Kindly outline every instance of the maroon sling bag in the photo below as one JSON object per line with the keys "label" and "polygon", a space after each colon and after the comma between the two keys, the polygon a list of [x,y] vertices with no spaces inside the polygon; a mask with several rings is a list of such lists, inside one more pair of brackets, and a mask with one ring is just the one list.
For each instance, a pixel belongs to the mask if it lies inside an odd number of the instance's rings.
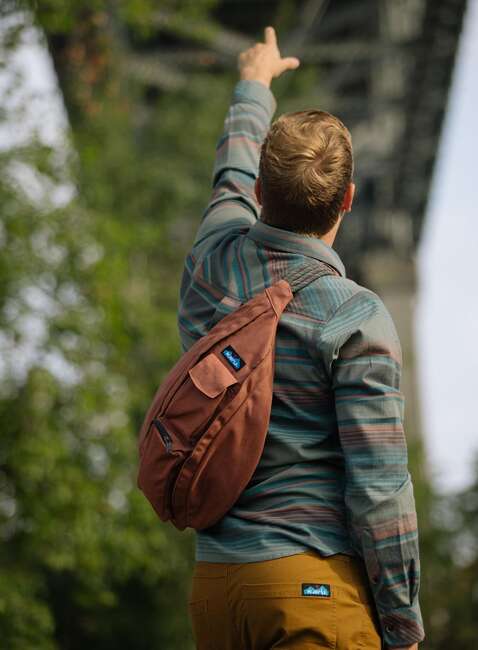
{"label": "maroon sling bag", "polygon": [[139,436],[139,463],[138,484],[162,521],[170,521],[180,530],[189,527],[199,530],[213,525],[232,507],[250,480],[260,459],[268,430],[273,391],[276,328],[282,313],[296,292],[321,276],[338,274],[332,267],[311,258],[307,262],[255,296],[224,317],[204,336],[194,343],[169,372],[157,391],[144,419]]}

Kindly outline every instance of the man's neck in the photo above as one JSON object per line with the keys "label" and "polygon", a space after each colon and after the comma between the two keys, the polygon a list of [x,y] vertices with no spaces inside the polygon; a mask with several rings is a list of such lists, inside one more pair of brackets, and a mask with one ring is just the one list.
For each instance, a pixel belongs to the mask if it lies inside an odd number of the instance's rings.
{"label": "man's neck", "polygon": [[332,229],[320,237],[319,238],[325,243],[332,248],[337,235],[340,226],[343,218],[343,213],[342,213],[335,224]]}
{"label": "man's neck", "polygon": [[329,246],[332,247],[336,237],[337,231],[336,231],[332,234],[331,230],[329,232],[318,238]]}
{"label": "man's neck", "polygon": [[[337,235],[339,228],[341,224],[344,213],[341,213],[336,223],[330,231],[321,236],[317,234],[311,233],[306,236],[319,239],[325,243],[332,248]],[[262,213],[260,216],[260,220],[267,224],[267,222],[262,219]]]}

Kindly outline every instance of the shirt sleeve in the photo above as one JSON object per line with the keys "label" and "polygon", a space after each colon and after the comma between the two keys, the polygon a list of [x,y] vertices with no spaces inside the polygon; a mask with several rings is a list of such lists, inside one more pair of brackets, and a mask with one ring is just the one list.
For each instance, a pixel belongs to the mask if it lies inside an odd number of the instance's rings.
{"label": "shirt sleeve", "polygon": [[425,638],[418,598],[420,573],[417,521],[412,482],[408,470],[407,447],[403,427],[404,400],[400,390],[401,366],[401,347],[392,319],[380,298],[370,291],[363,290],[351,298],[338,309],[324,328],[324,341],[328,347],[329,369],[335,398],[338,432],[345,459],[345,503],[353,547],[364,560],[375,601],[385,643],[389,647],[406,646]]}
{"label": "shirt sleeve", "polygon": [[263,84],[257,81],[240,80],[235,86],[231,104],[225,120],[223,132],[217,144],[212,183],[212,194],[208,205],[203,215],[193,246],[193,255],[194,259],[212,248],[216,241],[232,230],[252,227],[260,213],[260,207],[255,197],[254,186],[258,174],[261,145],[268,131],[272,117],[276,108],[276,101],[271,91]]}

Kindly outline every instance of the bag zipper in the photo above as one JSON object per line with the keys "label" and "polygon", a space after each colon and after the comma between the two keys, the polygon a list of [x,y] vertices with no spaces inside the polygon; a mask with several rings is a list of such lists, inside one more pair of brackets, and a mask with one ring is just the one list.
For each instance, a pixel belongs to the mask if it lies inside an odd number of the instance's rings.
{"label": "bag zipper", "polygon": [[171,436],[159,419],[154,419],[153,422],[154,425],[157,429],[162,440],[165,445],[167,453],[171,453],[172,440]]}

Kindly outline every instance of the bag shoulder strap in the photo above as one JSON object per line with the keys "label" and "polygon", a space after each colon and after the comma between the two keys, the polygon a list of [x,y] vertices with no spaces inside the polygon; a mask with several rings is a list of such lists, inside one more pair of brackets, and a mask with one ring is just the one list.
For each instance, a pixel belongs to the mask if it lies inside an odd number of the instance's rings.
{"label": "bag shoulder strap", "polygon": [[332,266],[320,261],[310,259],[304,264],[283,275],[283,279],[287,280],[294,294],[315,280],[323,276],[332,275],[338,275],[338,272]]}

